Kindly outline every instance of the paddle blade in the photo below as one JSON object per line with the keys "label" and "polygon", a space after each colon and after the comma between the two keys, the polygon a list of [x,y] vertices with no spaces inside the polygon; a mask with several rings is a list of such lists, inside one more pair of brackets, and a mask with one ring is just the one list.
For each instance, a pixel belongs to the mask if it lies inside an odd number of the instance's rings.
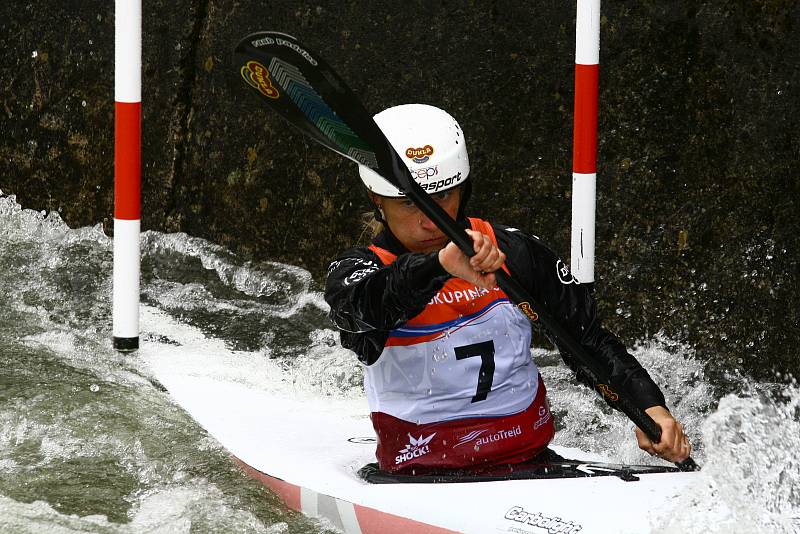
{"label": "paddle blade", "polygon": [[380,132],[369,114],[346,84],[319,56],[302,45],[292,36],[277,32],[263,31],[251,34],[240,41],[235,49],[234,60],[243,81],[268,105],[296,128],[324,146],[360,164],[378,169],[377,149],[386,149],[365,141],[364,132],[374,135],[374,131]]}
{"label": "paddle blade", "polygon": [[243,81],[268,105],[295,127],[322,145],[360,164],[370,167],[395,187],[405,192],[435,224],[469,256],[474,254],[472,243],[464,231],[435,203],[412,177],[402,158],[391,145],[358,98],[338,75],[320,57],[290,35],[271,31],[262,31],[250,35],[241,40],[235,49],[234,62]]}

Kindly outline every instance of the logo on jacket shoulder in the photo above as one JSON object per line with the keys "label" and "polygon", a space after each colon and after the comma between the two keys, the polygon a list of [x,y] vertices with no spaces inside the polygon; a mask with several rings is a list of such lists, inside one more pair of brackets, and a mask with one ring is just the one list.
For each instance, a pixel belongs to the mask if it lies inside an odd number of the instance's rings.
{"label": "logo on jacket shoulder", "polygon": [[344,281],[344,285],[350,285],[358,282],[370,274],[378,270],[378,267],[369,267],[357,270],[348,275]]}
{"label": "logo on jacket shoulder", "polygon": [[561,283],[566,285],[571,284],[580,284],[574,277],[571,273],[567,265],[563,261],[559,259],[556,263],[556,268],[558,277]]}
{"label": "logo on jacket shoulder", "polygon": [[371,260],[354,257],[334,261],[330,264],[327,272],[328,276],[342,266],[355,268],[352,272],[347,275],[343,281],[344,285],[350,285],[359,281],[366,276],[379,269],[378,264]]}
{"label": "logo on jacket shoulder", "polygon": [[415,438],[410,434],[408,434],[409,442],[403,449],[401,449],[395,459],[396,465],[406,462],[410,460],[424,456],[430,452],[430,442],[437,433],[434,433],[424,439],[421,433],[419,438]]}

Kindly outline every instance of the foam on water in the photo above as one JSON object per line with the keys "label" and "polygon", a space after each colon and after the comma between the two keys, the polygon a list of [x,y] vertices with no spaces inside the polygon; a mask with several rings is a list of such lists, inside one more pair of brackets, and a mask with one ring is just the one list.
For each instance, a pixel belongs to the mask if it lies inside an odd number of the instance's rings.
{"label": "foam on water", "polygon": [[[321,532],[330,530],[285,508],[278,499],[242,473],[225,452],[154,384],[138,355],[119,355],[110,346],[111,241],[99,227],[72,230],[56,215],[23,210],[11,196],[0,198],[0,353],[0,532],[187,532],[191,531],[282,532]],[[237,374],[259,384],[257,369],[285,365],[280,359],[270,359],[271,347],[249,337],[248,320],[257,315],[325,317],[318,298],[306,292],[311,278],[303,269],[275,264],[251,267],[215,246],[186,237],[151,234],[142,239],[156,251],[143,247],[144,294],[172,295],[158,290],[158,284],[170,280],[179,291],[192,284],[206,291],[207,308],[183,309],[179,292],[169,310],[200,327],[186,327],[195,341],[211,349],[238,345],[243,340],[258,349],[239,353],[236,361],[216,361],[213,370]],[[206,336],[216,322],[231,322],[221,340]],[[316,326],[297,336],[295,346],[274,352],[293,355]],[[164,335],[157,323],[143,334],[143,342]],[[215,305],[229,314],[212,311]]]}
{"label": "foam on water", "polygon": [[[661,460],[651,457],[639,449],[634,434],[634,426],[632,422],[607,406],[604,401],[587,388],[576,383],[572,371],[565,367],[556,352],[533,350],[534,359],[538,361],[546,384],[559,429],[555,440],[555,444],[577,447],[594,452],[609,451],[608,443],[613,443],[613,459],[621,463],[660,464]],[[662,390],[672,413],[681,421],[695,449],[692,456],[698,461],[703,459],[704,449],[700,434],[700,426],[704,417],[714,408],[714,388],[706,381],[703,363],[695,358],[693,352],[689,347],[669,341],[662,337],[657,337],[651,341],[635,345],[630,351],[642,364]]]}
{"label": "foam on water", "polygon": [[[331,528],[289,512],[276,498],[245,477],[224,451],[158,388],[145,362],[150,341],[174,348],[161,363],[209,377],[292,394],[361,399],[362,371],[354,356],[341,346],[326,317],[327,307],[306,270],[271,262],[252,263],[206,241],[181,234],[143,233],[142,352],[122,357],[110,345],[111,242],[100,226],[71,230],[57,215],[23,210],[12,197],[0,197],[0,330],[0,532],[187,532],[191,530],[282,533],[327,531]],[[652,531],[683,532],[799,532],[800,505],[800,394],[796,385],[760,384],[748,388],[744,379],[733,376],[713,385],[691,349],[659,336],[631,349],[663,389],[671,409],[684,424],[696,448],[694,458],[705,467],[693,491],[676,499]],[[555,442],[630,463],[658,463],[637,448],[632,424],[574,379],[555,353],[534,349],[533,354],[542,371],[559,427]],[[720,391],[740,391],[723,397]]]}
{"label": "foam on water", "polygon": [[676,504],[679,513],[664,518],[662,526],[667,532],[707,531],[737,534],[760,532],[795,534],[800,532],[800,438],[800,390],[794,385],[779,388],[779,393],[775,394],[776,385],[762,384],[736,395],[730,394],[721,399],[717,408],[702,424],[702,439],[707,452],[702,471],[691,492],[682,496]]}
{"label": "foam on water", "polygon": [[288,523],[281,521],[266,526],[250,512],[226,504],[224,495],[215,485],[204,479],[181,480],[179,485],[154,488],[139,496],[136,507],[130,512],[130,521],[126,524],[113,523],[103,514],[81,516],[61,513],[44,501],[36,501],[27,504],[18,502],[0,495],[0,532],[44,532],[62,534],[85,533],[89,532],[98,533],[130,534],[144,532],[158,534],[188,533],[199,530],[206,532],[237,532],[259,534],[282,534],[290,531]]}
{"label": "foam on water", "polygon": [[311,282],[311,275],[303,269],[273,262],[264,262],[258,265],[258,270],[251,262],[243,262],[223,248],[207,241],[180,233],[166,235],[156,232],[144,232],[141,237],[142,255],[153,257],[171,257],[185,260],[190,258],[197,259],[205,270],[214,272],[223,285],[251,297],[265,297],[260,301],[274,302],[285,307],[283,312],[291,314],[299,302],[294,298],[307,292]]}

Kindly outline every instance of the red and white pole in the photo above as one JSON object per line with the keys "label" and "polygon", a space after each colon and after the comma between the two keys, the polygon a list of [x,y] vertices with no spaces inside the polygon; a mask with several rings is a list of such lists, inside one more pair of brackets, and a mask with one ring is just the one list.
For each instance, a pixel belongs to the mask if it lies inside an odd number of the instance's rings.
{"label": "red and white pole", "polygon": [[128,352],[139,347],[139,293],[140,261],[139,238],[140,231],[141,119],[141,0],[115,0],[115,200],[114,223],[113,298],[113,344],[115,349]]}
{"label": "red and white pole", "polygon": [[571,272],[581,283],[592,284],[594,279],[595,219],[596,193],[596,171],[598,104],[600,0],[577,0],[576,34],[575,83],[573,161],[572,222],[571,245]]}

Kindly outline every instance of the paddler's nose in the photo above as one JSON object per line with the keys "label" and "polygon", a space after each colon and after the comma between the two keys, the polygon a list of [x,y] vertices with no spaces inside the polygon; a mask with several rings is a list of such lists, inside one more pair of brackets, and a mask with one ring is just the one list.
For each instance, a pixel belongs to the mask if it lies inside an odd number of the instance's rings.
{"label": "paddler's nose", "polygon": [[424,230],[429,231],[437,230],[437,226],[424,214],[420,214],[419,224]]}

